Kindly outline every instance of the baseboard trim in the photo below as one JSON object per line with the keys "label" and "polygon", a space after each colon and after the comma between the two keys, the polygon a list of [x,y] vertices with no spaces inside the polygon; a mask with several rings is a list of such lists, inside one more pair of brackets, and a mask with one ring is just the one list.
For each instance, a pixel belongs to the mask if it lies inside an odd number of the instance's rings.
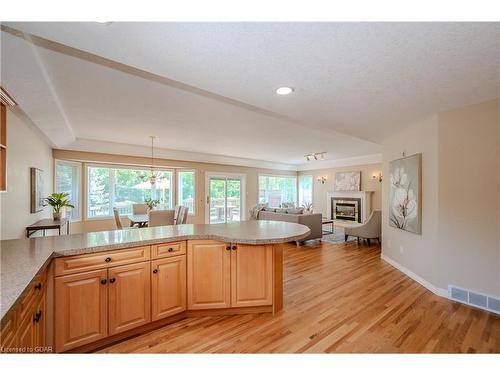
{"label": "baseboard trim", "polygon": [[448,290],[437,287],[423,278],[408,269],[384,254],[381,254],[381,259],[383,260],[409,277],[420,284],[433,293],[441,297],[448,298]]}

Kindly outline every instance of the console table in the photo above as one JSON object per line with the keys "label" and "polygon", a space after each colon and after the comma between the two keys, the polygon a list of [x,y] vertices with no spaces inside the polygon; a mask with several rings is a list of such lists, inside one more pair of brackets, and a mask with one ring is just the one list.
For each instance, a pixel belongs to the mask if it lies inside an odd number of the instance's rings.
{"label": "console table", "polygon": [[27,239],[33,234],[39,230],[43,230],[43,236],[45,236],[46,230],[54,229],[58,229],[60,236],[61,234],[61,228],[66,224],[66,231],[69,236],[70,230],[70,220],[67,218],[63,218],[59,220],[49,219],[42,219],[27,227],[26,228],[26,233]]}

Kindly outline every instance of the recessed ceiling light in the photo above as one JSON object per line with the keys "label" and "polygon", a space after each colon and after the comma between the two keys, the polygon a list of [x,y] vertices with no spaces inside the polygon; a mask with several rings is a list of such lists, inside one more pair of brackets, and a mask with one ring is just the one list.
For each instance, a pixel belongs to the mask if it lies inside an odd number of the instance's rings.
{"label": "recessed ceiling light", "polygon": [[97,23],[104,25],[109,25],[113,22],[109,21],[94,21]]}
{"label": "recessed ceiling light", "polygon": [[294,90],[293,88],[289,87],[279,87],[276,91],[277,94],[280,95],[287,95],[291,94]]}

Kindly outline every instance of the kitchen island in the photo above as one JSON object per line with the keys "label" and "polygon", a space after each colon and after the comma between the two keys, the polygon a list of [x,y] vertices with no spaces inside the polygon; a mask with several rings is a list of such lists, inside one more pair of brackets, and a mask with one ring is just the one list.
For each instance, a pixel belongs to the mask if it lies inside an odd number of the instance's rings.
{"label": "kitchen island", "polygon": [[247,221],[234,223],[209,225],[195,224],[98,232],[60,236],[1,241],[1,312],[2,325],[1,346],[3,351],[86,351],[184,318],[193,314],[228,314],[281,311],[283,301],[282,243],[301,240],[311,232],[306,226],[292,223],[267,221]]}

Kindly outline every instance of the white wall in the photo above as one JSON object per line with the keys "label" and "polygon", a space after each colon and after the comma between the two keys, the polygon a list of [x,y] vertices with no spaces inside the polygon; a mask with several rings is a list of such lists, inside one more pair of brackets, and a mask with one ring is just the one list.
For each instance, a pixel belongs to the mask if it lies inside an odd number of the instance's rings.
{"label": "white wall", "polygon": [[[382,253],[386,256],[433,284],[436,283],[437,268],[438,224],[438,121],[437,116],[431,116],[411,124],[403,130],[383,142],[383,173],[385,177],[383,181],[382,206],[382,236],[383,240]],[[408,156],[422,152],[422,234],[420,235],[400,230],[389,226],[389,204],[388,200],[390,184],[389,162],[402,157],[403,151]]]}
{"label": "white wall", "polygon": [[[384,175],[382,207],[383,211],[383,239],[382,254],[403,267],[441,292],[445,292],[450,284],[500,297],[500,142],[499,101],[495,100],[455,109],[415,122],[383,142],[383,161]],[[390,182],[389,173],[389,162],[402,156],[403,150],[408,155],[421,152],[423,156],[422,167],[422,235],[417,235],[390,227],[388,219],[389,206],[388,199]]]}
{"label": "white wall", "polygon": [[30,167],[35,167],[44,170],[44,195],[51,194],[53,185],[53,161],[51,148],[38,130],[21,113],[7,109],[7,192],[0,192],[0,225],[1,229],[0,234],[1,240],[25,237],[25,227],[42,218],[51,216],[51,211],[47,207],[41,212],[34,214],[30,214]]}
{"label": "white wall", "polygon": [[498,141],[500,126],[498,114],[499,101],[490,101],[465,107],[439,114],[439,269],[440,285],[452,284],[495,295],[500,295],[500,246],[498,234],[500,219],[500,175],[498,171],[500,160],[500,145]]}

